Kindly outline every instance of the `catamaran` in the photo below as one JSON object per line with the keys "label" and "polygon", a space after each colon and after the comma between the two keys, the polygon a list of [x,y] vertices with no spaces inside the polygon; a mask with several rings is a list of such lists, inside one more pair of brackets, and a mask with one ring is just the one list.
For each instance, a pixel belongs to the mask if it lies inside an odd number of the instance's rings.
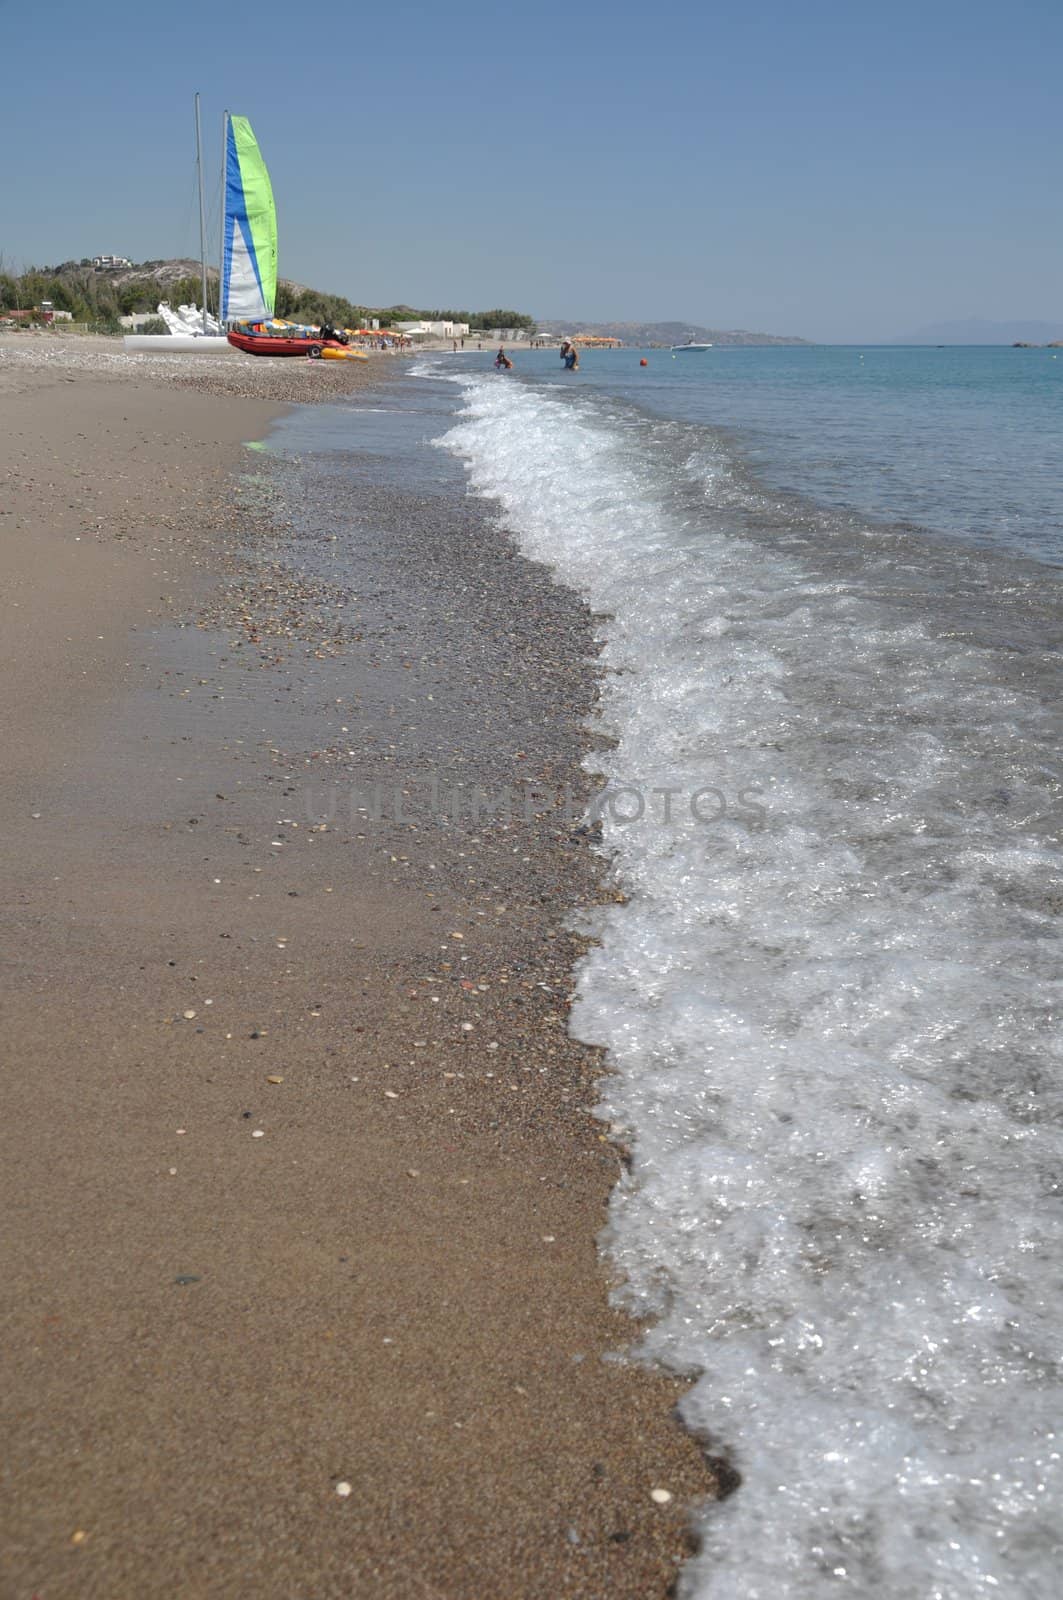
{"label": "catamaran", "polygon": [[127,335],[124,340],[125,349],[136,351],[223,353],[234,348],[224,333],[228,324],[272,319],[275,301],[277,272],[277,231],[275,206],[269,174],[247,117],[225,114],[223,123],[224,199],[221,240],[219,315],[216,321],[207,311],[206,235],[203,190],[199,94],[195,96],[196,155],[199,196],[203,312],[182,306],[177,315],[164,305],[158,309],[171,330],[167,335]]}

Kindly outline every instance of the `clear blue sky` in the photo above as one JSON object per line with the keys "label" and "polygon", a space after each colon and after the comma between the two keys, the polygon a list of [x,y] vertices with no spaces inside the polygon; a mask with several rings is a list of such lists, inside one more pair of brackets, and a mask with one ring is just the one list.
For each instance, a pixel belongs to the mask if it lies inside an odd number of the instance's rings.
{"label": "clear blue sky", "polygon": [[370,11],[329,0],[316,4],[70,4],[65,0],[42,11],[0,0],[3,88],[0,98],[0,253],[15,266],[114,251],[137,259],[197,253],[191,108],[194,90],[203,93],[210,200],[217,200],[221,111],[249,115],[271,170],[278,205],[281,274],[369,303],[522,308],[541,316],[678,320],[842,340],[887,338],[944,317],[1063,319],[1063,4],[1058,0],[892,0],[728,0],[719,4],[556,1],[523,8],[458,0],[435,11],[401,1]]}

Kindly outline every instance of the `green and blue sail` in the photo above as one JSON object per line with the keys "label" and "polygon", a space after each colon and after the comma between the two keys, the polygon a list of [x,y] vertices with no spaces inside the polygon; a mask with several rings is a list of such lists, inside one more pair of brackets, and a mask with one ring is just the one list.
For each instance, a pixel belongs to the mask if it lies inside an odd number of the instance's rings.
{"label": "green and blue sail", "polygon": [[221,319],[223,323],[272,317],[275,303],[277,268],[277,234],[275,206],[269,174],[247,117],[229,116],[226,143],[225,208]]}

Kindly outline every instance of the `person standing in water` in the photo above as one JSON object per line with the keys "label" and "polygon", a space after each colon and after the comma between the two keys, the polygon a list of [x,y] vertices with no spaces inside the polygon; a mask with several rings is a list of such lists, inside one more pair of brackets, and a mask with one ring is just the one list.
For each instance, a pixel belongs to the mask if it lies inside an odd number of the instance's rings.
{"label": "person standing in water", "polygon": [[579,370],[579,356],[577,347],[571,341],[567,341],[562,348],[562,359],[565,369],[569,371]]}
{"label": "person standing in water", "polygon": [[500,346],[495,361],[495,367],[499,370],[506,370],[512,368],[512,362],[505,352],[504,347]]}

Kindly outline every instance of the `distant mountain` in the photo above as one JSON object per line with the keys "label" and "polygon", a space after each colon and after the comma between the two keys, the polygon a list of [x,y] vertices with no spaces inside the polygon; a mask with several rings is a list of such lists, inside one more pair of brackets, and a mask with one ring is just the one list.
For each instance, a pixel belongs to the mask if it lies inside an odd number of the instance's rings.
{"label": "distant mountain", "polygon": [[669,347],[689,340],[721,346],[750,345],[803,345],[811,342],[797,337],[735,330],[711,329],[686,322],[670,321],[639,324],[634,322],[589,322],[576,319],[540,319],[537,324],[539,335],[547,337],[584,333],[599,337],[620,339],[628,346]]}
{"label": "distant mountain", "polygon": [[994,322],[978,319],[967,319],[930,324],[906,336],[888,342],[900,344],[966,345],[1011,344],[1017,342],[1043,344],[1063,339],[1063,322],[1025,321]]}

